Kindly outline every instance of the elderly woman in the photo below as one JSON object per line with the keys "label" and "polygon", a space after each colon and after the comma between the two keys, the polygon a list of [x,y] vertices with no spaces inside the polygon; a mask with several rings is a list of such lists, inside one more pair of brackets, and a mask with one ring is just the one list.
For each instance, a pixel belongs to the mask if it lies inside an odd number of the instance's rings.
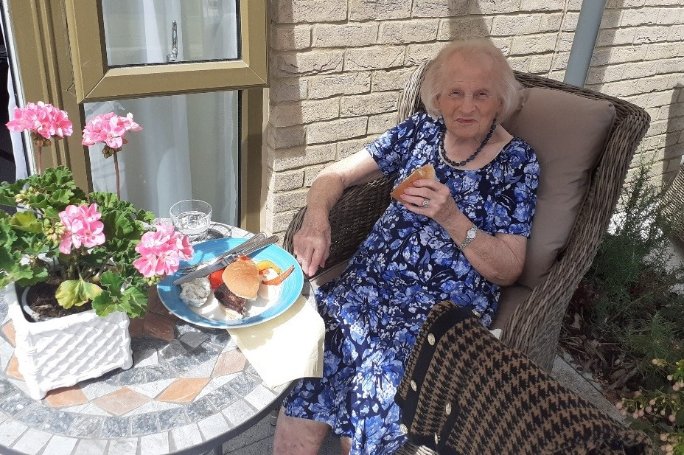
{"label": "elderly woman", "polygon": [[429,309],[438,301],[449,300],[474,312],[487,327],[497,307],[501,286],[513,283],[522,271],[535,203],[539,168],[534,151],[526,142],[509,134],[500,124],[518,105],[519,86],[503,54],[487,40],[453,42],[445,47],[429,65],[420,93],[427,112],[417,113],[390,130],[365,149],[324,169],[311,185],[303,227],[294,237],[294,251],[305,273],[312,276],[325,262],[331,241],[328,213],[345,188],[388,174],[397,174],[396,186],[416,168],[429,163],[434,166],[437,179],[419,179],[397,200],[393,200],[340,278],[318,289],[315,300],[327,325],[323,378],[300,380],[286,400],[278,420],[274,445],[275,454],[315,454],[330,428],[341,438],[344,451],[356,454],[391,454],[406,441],[400,427],[400,410],[393,399],[404,370],[404,364]]}

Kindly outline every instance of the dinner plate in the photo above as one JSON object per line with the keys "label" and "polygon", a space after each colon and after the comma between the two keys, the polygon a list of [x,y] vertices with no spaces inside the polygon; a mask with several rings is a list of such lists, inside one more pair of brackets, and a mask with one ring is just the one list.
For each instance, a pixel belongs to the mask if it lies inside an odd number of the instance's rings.
{"label": "dinner plate", "polygon": [[[266,301],[263,310],[259,313],[236,320],[217,320],[204,317],[191,309],[180,297],[181,285],[173,285],[173,281],[181,276],[180,271],[166,277],[157,285],[157,291],[162,303],[170,312],[186,322],[208,328],[235,328],[252,326],[269,320],[279,315],[289,308],[301,294],[304,277],[300,266],[294,257],[278,245],[271,245],[250,256],[256,261],[263,260],[270,260],[284,270],[293,264],[294,270],[281,284],[281,291],[277,297]],[[188,262],[181,262],[181,267],[200,262],[208,261],[247,240],[246,238],[221,238],[201,242],[193,245],[194,253],[192,260]]]}

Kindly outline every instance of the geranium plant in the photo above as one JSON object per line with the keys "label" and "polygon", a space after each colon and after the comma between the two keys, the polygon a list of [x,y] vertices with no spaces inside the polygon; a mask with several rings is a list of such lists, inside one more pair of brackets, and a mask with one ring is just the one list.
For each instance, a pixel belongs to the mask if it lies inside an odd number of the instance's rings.
{"label": "geranium plant", "polygon": [[0,209],[0,288],[13,282],[22,287],[49,281],[57,286],[55,296],[59,305],[66,309],[91,305],[98,315],[104,316],[114,311],[122,311],[134,318],[145,314],[147,307],[147,289],[166,275],[176,271],[181,260],[189,259],[193,252],[187,236],[177,233],[171,225],[154,223],[155,214],[141,209],[109,192],[94,192],[87,194],[76,185],[70,170],[64,167],[49,169],[13,183],[0,182],[0,205],[15,207],[12,213]]}
{"label": "geranium plant", "polygon": [[141,131],[142,127],[137,123],[133,121],[133,116],[130,112],[125,117],[119,116],[112,112],[98,115],[89,121],[83,131],[82,145],[91,146],[100,143],[104,144],[102,152],[105,158],[113,157],[115,170],[117,196],[120,197],[120,175],[118,158],[118,154],[122,149],[123,145],[127,143],[124,135],[129,131]]}

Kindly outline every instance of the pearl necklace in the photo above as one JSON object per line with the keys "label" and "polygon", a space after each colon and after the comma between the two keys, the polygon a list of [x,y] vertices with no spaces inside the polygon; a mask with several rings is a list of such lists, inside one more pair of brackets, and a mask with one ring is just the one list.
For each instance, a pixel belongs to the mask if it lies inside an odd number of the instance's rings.
{"label": "pearl necklace", "polygon": [[439,150],[440,155],[443,160],[450,166],[456,168],[464,166],[468,163],[474,160],[491,138],[496,127],[496,118],[494,118],[491,125],[490,129],[478,147],[469,157],[462,161],[457,162],[452,160],[447,156],[444,144],[444,139],[446,135],[446,130],[444,133],[440,141]]}

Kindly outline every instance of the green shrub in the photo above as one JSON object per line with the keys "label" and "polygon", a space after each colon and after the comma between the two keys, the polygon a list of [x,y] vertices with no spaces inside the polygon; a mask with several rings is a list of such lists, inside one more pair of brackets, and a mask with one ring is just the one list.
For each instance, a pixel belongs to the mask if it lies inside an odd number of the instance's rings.
{"label": "green shrub", "polygon": [[633,425],[645,430],[658,439],[666,452],[684,455],[682,393],[684,369],[684,296],[675,291],[675,286],[684,284],[684,267],[673,260],[669,233],[671,228],[660,205],[664,194],[649,181],[649,165],[642,163],[633,178],[625,187],[610,229],[600,246],[596,258],[572,299],[563,330],[561,344],[606,383],[607,395],[621,398],[618,407],[636,419]]}

